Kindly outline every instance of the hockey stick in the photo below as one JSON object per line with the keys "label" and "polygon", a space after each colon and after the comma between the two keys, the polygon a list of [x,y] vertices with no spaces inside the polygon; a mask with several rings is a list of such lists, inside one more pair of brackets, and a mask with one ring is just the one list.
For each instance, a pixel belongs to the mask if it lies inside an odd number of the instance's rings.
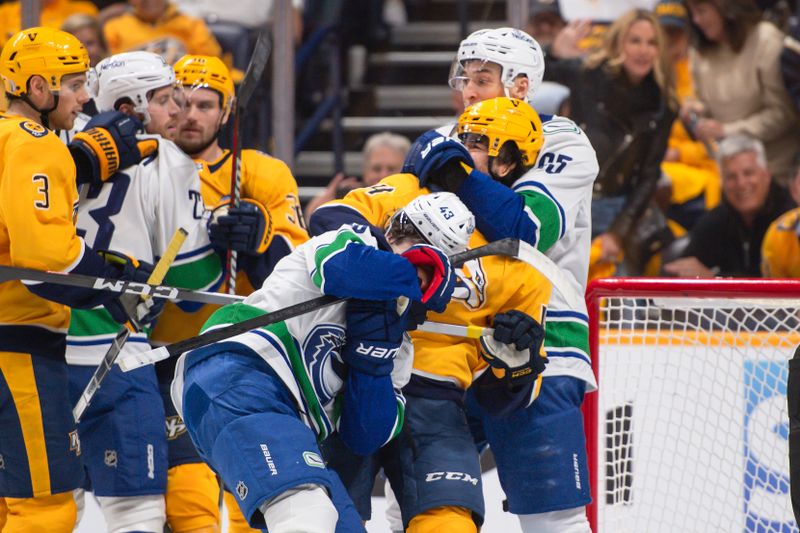
{"label": "hockey stick", "polygon": [[[326,295],[295,304],[273,312],[209,331],[199,335],[145,352],[126,355],[120,359],[119,364],[122,370],[127,372],[145,365],[151,364],[188,351],[203,347],[248,331],[286,320],[331,305],[345,301],[347,299]],[[450,259],[453,266],[459,266],[468,261],[482,257],[492,255],[514,256],[519,248],[519,240],[510,238],[493,242],[483,246],[453,255]]]}
{"label": "hockey stick", "polygon": [[[232,170],[231,177],[230,208],[236,208],[240,204],[241,164],[241,135],[240,116],[246,109],[261,79],[271,51],[271,44],[266,31],[262,31],[258,36],[249,64],[239,89],[239,93],[236,99],[233,120],[233,136],[231,150]],[[238,269],[237,252],[229,248],[226,259],[226,268],[228,283],[228,294],[235,294],[236,278]]]}
{"label": "hockey stick", "polygon": [[33,269],[0,265],[0,283],[12,280],[21,280],[35,282],[42,282],[129,294],[159,298],[175,301],[180,300],[209,304],[225,305],[244,300],[242,296],[222,294],[214,292],[200,291],[114,279],[96,277],[78,274],[50,271],[42,271]]}
{"label": "hockey stick", "polygon": [[[73,417],[77,424],[100,387],[102,382],[111,370],[124,345],[132,332],[139,330],[135,308],[138,300],[146,300],[150,297],[146,295],[140,297],[125,295],[121,297],[132,301],[123,306],[133,308],[131,320],[120,328],[111,345],[87,384],[73,409]],[[176,257],[188,234],[184,228],[178,228],[164,253],[155,266],[147,280],[149,284],[158,284],[163,280]]]}

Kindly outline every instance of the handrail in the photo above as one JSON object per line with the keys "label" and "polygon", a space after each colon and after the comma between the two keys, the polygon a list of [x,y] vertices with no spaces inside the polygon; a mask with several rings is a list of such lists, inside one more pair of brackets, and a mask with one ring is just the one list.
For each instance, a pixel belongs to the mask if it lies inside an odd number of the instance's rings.
{"label": "handrail", "polygon": [[294,149],[295,156],[302,151],[311,139],[318,131],[323,121],[330,116],[332,120],[331,139],[331,146],[334,156],[334,174],[344,170],[344,144],[342,122],[342,108],[341,51],[339,25],[330,25],[321,27],[314,31],[297,53],[295,67],[298,72],[310,59],[317,50],[327,45],[329,56],[328,64],[329,68],[329,84],[326,97],[321,101],[295,138]]}

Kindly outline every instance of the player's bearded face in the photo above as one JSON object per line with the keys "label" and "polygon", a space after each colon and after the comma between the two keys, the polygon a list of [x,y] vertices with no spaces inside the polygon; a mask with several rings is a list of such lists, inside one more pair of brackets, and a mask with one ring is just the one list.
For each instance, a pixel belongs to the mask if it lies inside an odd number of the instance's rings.
{"label": "player's bearded face", "polygon": [[148,111],[150,115],[150,121],[145,128],[147,133],[160,135],[166,139],[173,140],[177,137],[179,115],[181,110],[181,99],[175,87],[171,86],[167,86],[155,90],[148,101]]}
{"label": "player's bearded face", "polygon": [[65,75],[62,79],[57,107],[49,115],[50,123],[50,127],[56,129],[63,129],[67,130],[72,129],[75,119],[82,110],[83,105],[89,100],[89,96],[86,85],[87,79],[85,74]]}
{"label": "player's bearded face", "polygon": [[222,124],[224,112],[220,104],[220,97],[214,90],[201,88],[186,91],[186,104],[180,120],[177,143],[181,149],[190,154],[195,154],[207,147],[216,136]]}

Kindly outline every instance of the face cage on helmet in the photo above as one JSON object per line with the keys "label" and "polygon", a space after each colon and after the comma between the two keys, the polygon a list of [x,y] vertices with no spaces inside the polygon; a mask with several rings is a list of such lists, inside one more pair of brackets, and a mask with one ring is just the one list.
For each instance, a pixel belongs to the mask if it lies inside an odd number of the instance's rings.
{"label": "face cage on helmet", "polygon": [[430,244],[427,240],[414,224],[408,215],[402,209],[394,214],[387,225],[385,232],[386,237],[396,242],[406,238],[420,243]]}

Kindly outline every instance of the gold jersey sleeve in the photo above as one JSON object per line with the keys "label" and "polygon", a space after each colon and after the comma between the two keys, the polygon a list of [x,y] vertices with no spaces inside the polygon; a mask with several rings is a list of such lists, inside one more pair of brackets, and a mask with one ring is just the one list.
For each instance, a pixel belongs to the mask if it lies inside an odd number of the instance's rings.
{"label": "gold jersey sleeve", "polygon": [[[78,197],[75,179],[75,165],[66,147],[57,136],[37,123],[17,117],[0,115],[0,224],[0,264],[54,271],[69,271],[79,262],[84,251],[83,241],[76,234],[74,219]],[[66,306],[46,300],[32,294],[18,280],[0,284],[0,324],[24,324],[39,325],[58,330],[65,329],[69,322],[69,310]]]}
{"label": "gold jersey sleeve", "polygon": [[[496,314],[514,309],[524,312],[542,323],[552,287],[550,283],[539,271],[527,264],[504,256],[487,256],[467,263],[457,271],[459,279],[451,302],[442,314],[428,313],[428,320],[461,325],[491,326],[493,318]],[[465,389],[489,367],[480,354],[479,342],[470,339],[418,332],[411,333],[414,344],[414,370],[418,375],[455,384]],[[396,174],[386,178],[374,186],[353,190],[342,199],[325,205],[342,205],[354,209],[375,226],[384,227],[393,214],[419,195],[429,193],[427,189],[419,187],[418,179],[410,174]],[[470,249],[488,244],[483,235],[475,231],[470,241]]]}
{"label": "gold jersey sleeve", "polygon": [[782,215],[771,224],[764,237],[762,245],[762,260],[761,269],[764,277],[779,278],[800,278],[800,208],[796,208]]}
{"label": "gold jersey sleeve", "polygon": [[[241,197],[258,201],[269,210],[273,221],[273,242],[277,239],[282,240],[287,250],[291,250],[309,239],[300,207],[297,184],[287,165],[281,161],[255,150],[242,150]],[[151,336],[152,340],[160,344],[179,341],[197,334],[203,324],[218,306],[208,305],[193,313],[186,313],[173,304],[167,303]],[[205,205],[210,208],[218,204],[223,197],[230,195],[232,164],[230,152],[226,151],[217,160],[209,162],[197,160],[201,182],[201,192]],[[236,294],[249,295],[254,289],[245,272],[241,271],[237,274]],[[226,292],[228,286],[222,286],[220,292]]]}

